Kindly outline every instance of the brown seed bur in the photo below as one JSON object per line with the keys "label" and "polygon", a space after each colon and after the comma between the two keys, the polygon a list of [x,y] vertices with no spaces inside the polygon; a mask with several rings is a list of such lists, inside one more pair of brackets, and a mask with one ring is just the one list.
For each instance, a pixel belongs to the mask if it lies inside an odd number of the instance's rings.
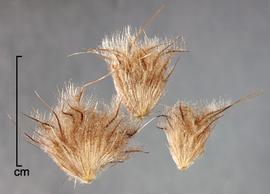
{"label": "brown seed bur", "polygon": [[[142,118],[148,115],[158,102],[164,91],[167,82],[174,69],[175,65],[170,68],[169,66],[171,63],[173,57],[176,53],[185,51],[180,45],[184,43],[184,42],[181,36],[171,40],[162,40],[156,37],[150,39],[144,32],[145,27],[157,16],[164,6],[163,6],[138,30],[133,33],[129,26],[122,31],[115,34],[110,38],[106,37],[98,48],[94,49],[90,49],[87,51],[82,53],[94,53],[100,55],[105,60],[108,65],[109,71],[111,73],[117,93],[126,109],[135,117]],[[145,35],[141,37],[143,33]],[[73,53],[76,54],[81,54],[79,53]]]}
{"label": "brown seed bur", "polygon": [[92,51],[102,56],[105,60],[109,67],[109,71],[111,72],[116,90],[126,108],[133,116],[141,118],[147,116],[156,105],[163,93],[168,80],[173,71],[174,67],[168,68],[175,53],[184,51],[178,44],[182,39],[180,36],[173,40],[161,40],[157,37],[153,38],[149,38],[145,35],[142,40],[138,40],[138,32],[132,33],[130,27],[126,27],[122,32],[116,34],[110,38],[106,38],[102,41],[102,45],[98,48]]}
{"label": "brown seed bur", "polygon": [[60,96],[58,105],[54,109],[50,108],[51,112],[48,119],[37,113],[29,117],[37,122],[38,126],[33,135],[33,136],[26,135],[31,142],[39,147],[51,157],[58,166],[72,178],[76,181],[78,180],[82,183],[89,183],[95,179],[98,173],[111,164],[122,162],[128,159],[130,153],[142,151],[140,149],[128,146],[129,139],[139,130],[139,123],[132,120],[120,112],[120,104],[115,98],[109,108],[103,105],[101,109],[96,101],[91,100],[88,102],[83,102],[83,90],[76,88],[70,83],[62,92]]}
{"label": "brown seed bur", "polygon": [[159,124],[158,128],[164,129],[167,139],[171,155],[179,170],[185,170],[190,167],[196,158],[202,154],[204,150],[206,142],[218,119],[222,117],[225,110],[229,109],[234,105],[242,101],[250,98],[254,96],[254,94],[248,95],[250,96],[243,97],[238,100],[231,103],[226,102],[222,101],[218,102],[214,101],[211,104],[205,105],[188,104],[183,102],[180,102],[175,105],[167,110],[165,114],[160,116],[162,119]]}

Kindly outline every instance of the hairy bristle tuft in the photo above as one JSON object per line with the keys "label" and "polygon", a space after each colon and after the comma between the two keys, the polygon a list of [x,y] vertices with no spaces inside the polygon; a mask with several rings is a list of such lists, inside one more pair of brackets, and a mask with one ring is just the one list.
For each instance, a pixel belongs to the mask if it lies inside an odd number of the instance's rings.
{"label": "hairy bristle tuft", "polygon": [[182,102],[178,103],[172,107],[167,109],[164,115],[161,115],[161,120],[158,127],[164,130],[168,141],[169,148],[171,155],[179,170],[185,170],[190,167],[196,158],[202,154],[204,150],[206,142],[217,120],[223,116],[223,112],[234,105],[241,101],[236,101],[233,103],[222,101],[218,102],[214,101],[208,105],[194,104],[190,104]]}
{"label": "hairy bristle tuft", "polygon": [[120,97],[122,102],[128,111],[135,117],[142,118],[148,115],[158,102],[164,91],[168,79],[173,71],[174,67],[168,68],[174,55],[179,52],[184,52],[185,50],[181,48],[181,44],[184,42],[181,36],[171,40],[161,40],[156,37],[149,39],[145,33],[142,39],[137,38],[138,32],[132,33],[130,27],[126,27],[122,32],[117,33],[110,38],[106,37],[98,48],[88,51],[101,55],[109,66],[109,70],[113,72],[112,76],[117,93]]}
{"label": "hairy bristle tuft", "polygon": [[66,88],[61,92],[58,105],[52,110],[51,114],[47,118],[37,113],[30,117],[39,124],[32,137],[26,134],[30,142],[38,146],[51,157],[58,166],[72,178],[83,183],[89,183],[94,180],[100,171],[111,164],[122,162],[128,159],[130,153],[142,151],[141,149],[128,146],[129,139],[139,130],[140,124],[120,112],[120,102],[114,98],[111,106],[99,105],[97,101],[91,100],[88,102],[83,102],[83,89],[74,87],[72,84],[68,84]]}

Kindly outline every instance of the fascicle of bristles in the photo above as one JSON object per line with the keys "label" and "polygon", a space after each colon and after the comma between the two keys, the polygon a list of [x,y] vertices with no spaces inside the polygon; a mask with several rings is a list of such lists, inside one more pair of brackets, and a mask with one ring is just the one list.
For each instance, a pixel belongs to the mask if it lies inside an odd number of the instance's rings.
{"label": "fascicle of bristles", "polygon": [[111,164],[122,162],[129,158],[129,153],[141,151],[139,148],[128,146],[129,139],[136,133],[139,128],[139,123],[122,114],[119,109],[119,102],[114,98],[111,106],[100,105],[95,101],[84,102],[82,98],[81,88],[77,88],[70,84],[60,94],[58,105],[54,109],[55,114],[53,112],[46,118],[37,112],[30,118],[38,122],[38,126],[32,136],[27,135],[30,142],[38,146],[51,157],[58,166],[72,178],[83,183],[89,183],[94,180],[98,173]]}
{"label": "fascicle of bristles", "polygon": [[118,95],[126,108],[133,116],[141,118],[147,116],[156,105],[163,93],[166,85],[166,83],[173,70],[173,67],[168,68],[175,53],[184,51],[179,44],[183,43],[183,39],[179,37],[173,40],[162,40],[156,37],[152,38],[148,38],[145,34],[140,40],[137,30],[132,34],[131,29],[128,25],[122,32],[115,33],[111,38],[106,37],[98,48],[91,51],[103,57],[109,67],[109,71],[111,71],[115,87]]}
{"label": "fascicle of bristles", "polygon": [[190,167],[196,158],[200,156],[203,152],[205,147],[206,142],[216,122],[219,118],[223,116],[223,112],[229,108],[233,105],[239,101],[232,103],[224,101],[214,101],[208,105],[196,104],[190,104],[182,102],[179,102],[172,107],[167,109],[165,113],[162,117],[158,127],[163,129],[166,135],[171,155],[179,170],[185,170]]}

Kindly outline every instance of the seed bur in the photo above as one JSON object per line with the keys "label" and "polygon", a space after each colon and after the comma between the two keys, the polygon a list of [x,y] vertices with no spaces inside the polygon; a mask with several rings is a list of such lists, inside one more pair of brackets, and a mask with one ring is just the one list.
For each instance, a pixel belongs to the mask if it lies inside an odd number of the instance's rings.
{"label": "seed bur", "polygon": [[75,87],[70,82],[61,93],[58,101],[58,105],[54,108],[48,107],[50,111],[50,115],[46,117],[36,112],[31,116],[27,116],[36,122],[38,126],[32,136],[25,134],[29,142],[39,147],[51,157],[57,165],[73,179],[82,183],[91,183],[102,170],[114,164],[121,163],[128,159],[131,153],[136,152],[142,152],[141,148],[129,146],[129,141],[136,133],[140,128],[140,123],[123,114],[120,110],[120,102],[115,97],[109,107],[103,104],[100,106],[99,102],[91,99],[86,103],[83,99],[84,90],[79,87]]}
{"label": "seed bur", "polygon": [[179,170],[185,170],[189,168],[193,163],[204,151],[206,142],[210,135],[217,121],[222,117],[224,112],[233,106],[241,102],[254,97],[260,95],[260,93],[254,93],[243,97],[231,103],[223,101],[214,101],[208,105],[196,104],[190,104],[182,102],[177,103],[172,107],[166,109],[165,114],[159,116],[161,119],[157,127],[163,129],[167,139],[169,148],[171,155]]}

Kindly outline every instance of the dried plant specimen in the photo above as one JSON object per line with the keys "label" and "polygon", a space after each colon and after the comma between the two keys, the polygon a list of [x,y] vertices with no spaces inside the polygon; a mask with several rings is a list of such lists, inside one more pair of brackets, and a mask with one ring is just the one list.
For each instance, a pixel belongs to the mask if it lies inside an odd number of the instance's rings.
{"label": "dried plant specimen", "polygon": [[122,32],[118,32],[110,38],[106,37],[98,48],[89,51],[100,55],[104,58],[109,68],[110,73],[111,71],[116,90],[126,108],[133,116],[141,118],[147,116],[157,103],[162,95],[169,77],[172,73],[174,67],[168,68],[174,55],[178,52],[184,52],[180,45],[183,41],[182,37],[178,37],[172,40],[162,40],[156,37],[152,38],[148,38],[145,34],[141,40],[139,37],[141,32],[139,31],[132,33],[130,27],[126,27]]}
{"label": "dried plant specimen", "polygon": [[196,158],[202,154],[204,150],[206,142],[218,119],[220,119],[223,115],[224,111],[230,108],[234,105],[242,101],[254,96],[254,94],[247,96],[242,98],[236,101],[231,103],[222,101],[219,102],[215,101],[207,105],[190,104],[182,102],[180,102],[168,109],[164,115],[161,115],[162,119],[159,124],[159,128],[163,129],[166,135],[171,155],[179,170],[185,170],[190,167]]}
{"label": "dried plant specimen", "polygon": [[83,101],[83,89],[74,87],[72,84],[68,84],[66,88],[61,92],[58,104],[54,109],[50,108],[51,112],[48,117],[43,116],[37,112],[33,115],[29,117],[39,123],[37,128],[32,136],[26,134],[31,143],[36,145],[49,155],[60,168],[76,181],[78,180],[82,183],[89,183],[95,179],[98,173],[111,164],[122,162],[129,158],[129,154],[133,152],[138,152],[142,150],[135,147],[128,146],[129,139],[139,130],[139,123],[120,113],[120,104],[115,98],[111,106],[99,105],[95,100]]}

